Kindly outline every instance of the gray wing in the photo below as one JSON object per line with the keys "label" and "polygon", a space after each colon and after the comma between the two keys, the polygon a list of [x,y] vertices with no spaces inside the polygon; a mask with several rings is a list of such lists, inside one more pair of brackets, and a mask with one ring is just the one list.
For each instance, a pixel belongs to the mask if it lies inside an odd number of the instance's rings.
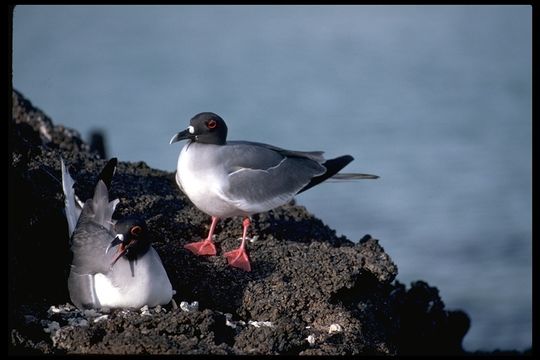
{"label": "gray wing", "polygon": [[299,151],[289,150],[267,144],[255,142],[245,141],[228,141],[227,144],[230,145],[238,145],[253,146],[259,148],[265,148],[273,151],[285,156],[292,157],[297,157],[310,159],[322,164],[325,160],[323,151],[308,151],[310,152],[303,151]]}
{"label": "gray wing", "polygon": [[101,179],[96,186],[93,198],[87,200],[84,206],[75,229],[73,233],[71,247],[73,254],[72,270],[80,274],[95,273],[108,273],[111,261],[114,256],[114,252],[105,253],[108,246],[113,239],[115,235],[112,231],[111,219],[118,200],[109,202],[107,188]]}
{"label": "gray wing", "polygon": [[101,305],[95,292],[94,280],[94,276],[90,274],[79,274],[71,270],[68,280],[68,287],[71,301],[80,309],[100,308]]}
{"label": "gray wing", "polygon": [[[71,237],[81,213],[84,205],[76,195],[73,188],[75,182],[67,169],[62,158],[60,158],[61,162],[62,182],[62,186],[64,194],[65,211],[67,219],[69,235]],[[96,186],[92,202],[96,217],[96,221],[108,229],[112,230],[112,215],[120,199],[116,199],[109,202],[107,186],[101,179]],[[107,164],[100,175],[100,177],[107,177],[106,181],[110,184],[112,173],[117,168],[113,167],[111,170],[111,166],[116,166],[116,158],[112,158]],[[111,173],[109,176],[107,173]]]}
{"label": "gray wing", "polygon": [[99,180],[94,192],[93,198],[87,200],[80,215],[72,237],[71,245],[71,249],[73,253],[72,270],[79,274],[84,274],[107,273],[114,256],[114,251],[106,253],[107,248],[116,235],[112,231],[112,215],[119,200],[109,201],[107,188],[103,180]]}
{"label": "gray wing", "polygon": [[93,217],[93,221],[111,231],[113,227],[112,216],[116,207],[119,202],[119,199],[116,199],[110,202],[109,203],[108,191],[106,186],[103,180],[99,180],[97,185],[96,185],[93,198],[91,200],[91,208]]}
{"label": "gray wing", "polygon": [[73,253],[72,270],[79,274],[85,274],[106,273],[109,271],[111,262],[114,256],[114,251],[110,251],[107,255],[106,250],[108,246],[114,238],[115,234],[94,220],[96,219],[92,206],[92,200],[90,199],[86,202],[72,237],[71,249]]}
{"label": "gray wing", "polygon": [[292,199],[297,192],[310,182],[313,177],[324,174],[326,170],[315,158],[322,157],[322,153],[317,152],[309,153],[289,151],[262,144],[246,142],[231,142],[223,149],[229,153],[224,157],[226,170],[228,174],[228,186],[224,188],[220,195],[244,211],[251,213],[266,211],[284,204]]}
{"label": "gray wing", "polygon": [[61,162],[62,184],[64,195],[65,210],[68,226],[69,236],[71,237],[73,233],[75,227],[82,210],[82,205],[79,200],[76,196],[73,188],[74,184],[74,180],[70,175],[66,167],[62,158],[60,158]]}

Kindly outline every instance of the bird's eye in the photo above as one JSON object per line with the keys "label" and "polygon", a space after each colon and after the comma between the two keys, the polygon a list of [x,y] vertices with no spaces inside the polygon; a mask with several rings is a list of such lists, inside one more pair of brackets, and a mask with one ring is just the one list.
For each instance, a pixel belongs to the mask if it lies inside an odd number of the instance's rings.
{"label": "bird's eye", "polygon": [[209,129],[213,129],[217,127],[217,122],[214,120],[212,119],[208,121],[206,125]]}
{"label": "bird's eye", "polygon": [[134,226],[130,231],[132,235],[136,236],[140,234],[141,234],[142,230],[143,229],[139,226]]}

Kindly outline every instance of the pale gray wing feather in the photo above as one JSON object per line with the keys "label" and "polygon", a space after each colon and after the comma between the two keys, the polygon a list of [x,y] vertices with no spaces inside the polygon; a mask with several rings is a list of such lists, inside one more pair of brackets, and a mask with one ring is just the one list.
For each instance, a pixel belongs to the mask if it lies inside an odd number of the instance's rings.
{"label": "pale gray wing feather", "polygon": [[79,274],[96,273],[108,273],[114,252],[110,252],[106,254],[106,249],[113,239],[115,235],[112,231],[112,215],[119,199],[109,202],[107,187],[101,179],[96,186],[93,198],[87,200],[84,206],[73,234],[71,247],[73,254],[72,270]]}
{"label": "pale gray wing feather", "polygon": [[74,271],[71,271],[68,280],[68,287],[71,301],[80,309],[100,308],[101,306],[95,291],[94,276],[90,274],[79,274]]}
{"label": "pale gray wing feather", "polygon": [[225,164],[228,175],[228,187],[224,188],[220,195],[229,202],[233,202],[238,208],[250,213],[263,212],[281,205],[287,202],[314,177],[324,174],[326,170],[319,162],[305,156],[287,156],[281,151],[276,150],[270,146],[260,146],[256,143],[242,142],[235,142],[228,147],[229,155],[222,158],[227,159]]}
{"label": "pale gray wing feather", "polygon": [[114,251],[105,252],[108,246],[116,235],[100,224],[94,221],[95,215],[92,206],[92,198],[86,202],[72,237],[71,249],[73,253],[72,270],[79,274],[84,274],[107,273],[110,269],[110,265],[114,256]]}
{"label": "pale gray wing feather", "polygon": [[82,210],[82,206],[79,199],[76,196],[73,188],[74,184],[74,180],[70,175],[66,167],[62,158],[60,158],[61,162],[62,178],[62,185],[64,194],[64,198],[65,210],[68,226],[69,237],[71,237],[76,225]]}
{"label": "pale gray wing feather", "polygon": [[[61,162],[62,178],[62,186],[65,198],[64,200],[66,217],[68,222],[68,228],[69,236],[72,236],[84,205],[75,193],[73,187],[75,182],[69,173],[62,158],[60,158]],[[112,230],[112,215],[120,199],[116,199],[110,202],[108,200],[108,192],[104,183],[101,179],[97,185],[94,193],[93,202],[94,209],[96,209],[96,222],[100,224],[109,230]]]}
{"label": "pale gray wing feather", "polygon": [[268,147],[261,146],[257,143],[243,142],[237,141],[239,142],[229,142],[227,145],[219,147],[220,157],[220,161],[222,161],[227,173],[229,174],[241,169],[247,168],[257,170],[264,170],[276,166],[286,157],[277,151]]}
{"label": "pale gray wing feather", "polygon": [[116,207],[119,202],[119,199],[116,199],[110,202],[109,201],[108,192],[107,188],[105,184],[102,180],[99,180],[94,192],[94,196],[92,200],[92,204],[94,215],[94,221],[109,230],[112,230],[112,216]]}
{"label": "pale gray wing feather", "polygon": [[289,150],[267,144],[255,142],[245,141],[228,141],[227,144],[230,145],[240,145],[253,146],[259,148],[263,148],[271,150],[280,154],[284,156],[305,158],[313,160],[322,164],[325,160],[323,151],[299,151]]}

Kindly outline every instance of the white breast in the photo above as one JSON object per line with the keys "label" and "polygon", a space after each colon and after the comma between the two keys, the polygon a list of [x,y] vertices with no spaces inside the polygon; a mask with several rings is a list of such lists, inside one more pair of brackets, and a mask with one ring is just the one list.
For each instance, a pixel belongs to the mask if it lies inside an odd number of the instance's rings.
{"label": "white breast", "polygon": [[222,163],[215,160],[219,158],[211,155],[213,151],[217,150],[218,146],[216,145],[192,143],[188,142],[181,151],[178,159],[176,179],[184,192],[194,204],[198,208],[209,215],[224,218],[235,216],[247,215],[246,212],[240,209],[233,204],[226,201],[219,195],[223,188],[227,187],[228,176]]}
{"label": "white breast", "polygon": [[159,257],[156,251],[151,247],[143,257],[133,262],[133,270],[131,269],[129,261],[123,258],[116,263],[110,273],[106,275],[99,273],[94,276],[95,290],[98,300],[102,307],[109,308],[140,308],[145,305],[152,307],[166,304],[171,301],[173,293],[172,286]]}

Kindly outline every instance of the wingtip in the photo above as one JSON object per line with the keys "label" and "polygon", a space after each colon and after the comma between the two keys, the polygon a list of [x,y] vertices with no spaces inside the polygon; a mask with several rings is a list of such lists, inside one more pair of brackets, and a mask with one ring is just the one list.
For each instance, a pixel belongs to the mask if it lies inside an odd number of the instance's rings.
{"label": "wingtip", "polygon": [[339,163],[341,167],[342,168],[343,168],[348,165],[348,164],[354,160],[354,157],[350,155],[346,154],[348,155],[343,155],[331,160],[332,162]]}
{"label": "wingtip", "polygon": [[71,234],[72,235],[81,212],[81,206],[78,207],[77,201],[78,199],[74,191],[73,187],[75,183],[73,179],[70,175],[65,163],[62,157],[60,157],[61,164],[62,178],[62,190],[64,194],[64,204],[65,212],[68,224],[68,233],[71,238]]}
{"label": "wingtip", "polygon": [[113,177],[116,171],[118,160],[116,157],[112,157],[106,164],[99,175],[98,179],[103,181],[108,189],[109,189],[112,181],[112,177]]}
{"label": "wingtip", "polygon": [[354,157],[350,155],[345,155],[344,157],[347,159],[348,163],[352,162],[354,159]]}

